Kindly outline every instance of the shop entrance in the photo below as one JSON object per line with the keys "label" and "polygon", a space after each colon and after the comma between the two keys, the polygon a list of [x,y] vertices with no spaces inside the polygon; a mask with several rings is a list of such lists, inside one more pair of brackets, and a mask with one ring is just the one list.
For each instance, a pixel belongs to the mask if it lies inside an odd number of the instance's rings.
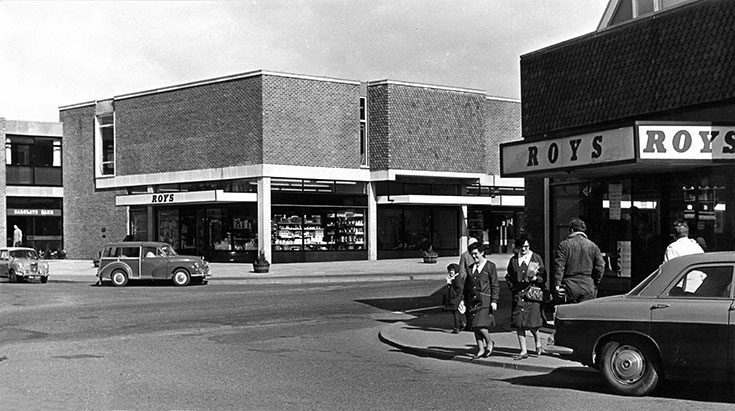
{"label": "shop entrance", "polygon": [[601,181],[553,184],[551,188],[551,259],[558,243],[568,235],[568,223],[572,217],[580,217],[586,222],[590,239],[596,242],[603,253],[606,263],[606,281],[620,291],[626,291],[641,281],[662,263],[666,248],[674,239],[672,228],[673,222],[678,219],[686,220],[690,230],[689,237],[698,240],[707,251],[731,250],[735,244],[733,233],[733,212],[728,213],[735,205],[732,190],[732,172],[727,169],[694,170],[683,173],[670,173]]}

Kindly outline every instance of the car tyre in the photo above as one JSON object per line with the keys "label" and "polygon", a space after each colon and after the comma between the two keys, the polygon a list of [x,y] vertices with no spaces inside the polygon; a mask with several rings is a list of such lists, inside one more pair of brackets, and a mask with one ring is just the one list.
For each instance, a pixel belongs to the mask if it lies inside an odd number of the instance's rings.
{"label": "car tyre", "polygon": [[48,279],[48,277],[46,276],[40,278],[40,282],[44,284],[47,283]]}
{"label": "car tyre", "polygon": [[15,273],[14,270],[10,270],[9,273],[9,280],[7,280],[11,283],[16,283],[18,282],[18,278]]}
{"label": "car tyre", "polygon": [[632,339],[622,339],[618,341],[612,341],[605,344],[602,349],[601,354],[600,368],[603,378],[608,386],[614,391],[623,395],[638,396],[647,395],[655,389],[659,380],[658,364],[656,358],[647,346]]}
{"label": "car tyre", "polygon": [[125,286],[128,282],[128,277],[126,273],[122,271],[118,270],[114,272],[113,272],[110,277],[113,285],[117,287],[121,287]]}
{"label": "car tyre", "polygon": [[191,278],[189,272],[184,269],[177,269],[174,273],[172,279],[174,285],[179,286],[185,286],[189,284],[191,280]]}

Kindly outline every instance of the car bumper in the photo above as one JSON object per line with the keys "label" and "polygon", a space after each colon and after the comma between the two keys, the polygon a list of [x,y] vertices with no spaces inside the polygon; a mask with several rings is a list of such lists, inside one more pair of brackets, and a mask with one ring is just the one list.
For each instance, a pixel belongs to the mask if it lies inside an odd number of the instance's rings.
{"label": "car bumper", "polygon": [[47,278],[48,276],[49,275],[35,274],[17,274],[17,277],[26,280],[40,280],[43,278]]}

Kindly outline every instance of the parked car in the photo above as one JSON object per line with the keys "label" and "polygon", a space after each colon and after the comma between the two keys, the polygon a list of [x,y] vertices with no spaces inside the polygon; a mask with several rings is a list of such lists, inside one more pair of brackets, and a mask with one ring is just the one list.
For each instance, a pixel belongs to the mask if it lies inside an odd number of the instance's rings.
{"label": "parked car", "polygon": [[38,253],[33,248],[17,247],[2,247],[0,250],[0,277],[7,277],[11,283],[27,280],[40,280],[41,283],[48,283],[49,268],[48,263],[39,260]]}
{"label": "parked car", "polygon": [[171,280],[176,286],[185,286],[191,283],[201,283],[205,284],[211,275],[208,263],[201,257],[178,255],[169,244],[160,242],[125,241],[107,244],[102,250],[97,275],[100,281],[111,281],[114,286],[125,286],[129,280]]}
{"label": "parked car", "polygon": [[607,384],[613,391],[627,395],[645,395],[653,391],[662,378],[722,380],[735,376],[735,302],[733,298],[733,277],[735,270],[735,252],[717,252],[678,257],[667,262],[625,295],[611,296],[574,304],[558,306],[555,321],[554,346],[549,348],[565,357],[599,369]]}

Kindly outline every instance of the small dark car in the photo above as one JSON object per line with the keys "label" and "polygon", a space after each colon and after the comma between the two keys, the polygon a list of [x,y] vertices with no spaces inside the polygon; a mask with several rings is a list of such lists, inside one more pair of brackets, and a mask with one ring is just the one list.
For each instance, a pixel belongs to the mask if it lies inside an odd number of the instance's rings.
{"label": "small dark car", "polygon": [[97,276],[102,281],[110,280],[114,286],[125,286],[129,280],[171,280],[176,286],[185,286],[191,283],[200,283],[205,284],[211,275],[208,263],[201,257],[178,255],[169,244],[160,242],[119,242],[106,245],[101,253]]}
{"label": "small dark car", "polygon": [[646,395],[655,389],[660,379],[701,379],[721,381],[735,377],[735,302],[733,292],[733,276],[735,272],[735,252],[717,252],[678,257],[667,262],[625,295],[613,296],[557,307],[555,323],[554,347],[549,348],[565,357],[599,369],[609,387],[615,392],[627,395]]}

